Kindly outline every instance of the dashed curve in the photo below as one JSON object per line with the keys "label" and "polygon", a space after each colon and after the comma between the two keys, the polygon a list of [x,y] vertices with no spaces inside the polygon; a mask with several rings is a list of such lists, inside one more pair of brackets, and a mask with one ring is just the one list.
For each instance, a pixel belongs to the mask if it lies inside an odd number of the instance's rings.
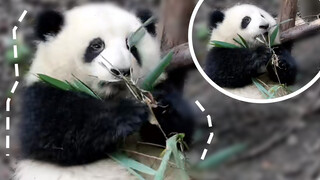
{"label": "dashed curve", "polygon": [[[8,135],[10,130],[10,118],[8,115],[6,118],[6,128],[7,134],[5,138],[6,139],[5,144],[6,149],[9,150],[10,148],[10,135]],[[12,30],[12,38],[15,42],[17,39],[17,34],[18,26],[14,26]],[[6,101],[6,112],[10,112],[11,108],[11,99],[9,96]],[[15,44],[13,46],[14,59],[17,59],[18,57],[18,46],[19,45]],[[10,94],[14,94],[19,84],[19,81],[16,80],[13,85],[10,92],[12,93]],[[15,74],[15,78],[18,78],[19,76],[19,65],[17,62],[15,65],[14,63]],[[22,22],[27,13],[27,12],[25,9],[17,21]],[[8,157],[10,156],[10,153],[6,153],[5,156]]]}
{"label": "dashed curve", "polygon": [[[209,146],[212,142],[214,137],[214,132],[210,132],[208,140],[207,139],[207,143]],[[207,115],[207,117],[208,127],[211,128],[213,127],[212,120],[211,116],[209,115]],[[199,100],[195,101],[195,103],[199,108],[202,112],[205,112],[205,109],[199,101],[197,101]],[[202,160],[204,160],[208,151],[208,149],[204,148],[204,149],[200,158]]]}

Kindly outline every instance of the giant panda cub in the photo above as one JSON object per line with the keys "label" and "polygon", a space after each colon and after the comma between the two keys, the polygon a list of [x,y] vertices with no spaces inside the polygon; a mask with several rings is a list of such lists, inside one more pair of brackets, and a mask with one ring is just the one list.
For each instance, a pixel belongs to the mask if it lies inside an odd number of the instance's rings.
{"label": "giant panda cub", "polygon": [[[223,12],[217,10],[210,14],[209,22],[211,30],[211,35],[208,55],[206,61],[205,71],[210,78],[218,85],[228,91],[240,97],[255,99],[262,99],[266,98],[252,82],[252,78],[258,78],[262,80],[264,84],[270,87],[279,83],[289,85],[295,82],[297,72],[297,68],[295,60],[288,51],[285,50],[281,45],[277,45],[274,50],[279,59],[276,68],[270,64],[272,54],[269,48],[258,40],[257,37],[273,32],[275,28],[276,22],[270,14],[263,10],[253,5],[245,4],[240,5],[236,5]],[[210,43],[213,41],[220,41],[233,44],[239,46],[234,39],[239,39],[238,34],[243,37],[248,44],[249,48],[232,48],[216,47]]]}
{"label": "giant panda cub", "polygon": [[[20,129],[20,134],[22,158],[18,165],[14,179],[19,180],[122,180],[136,179],[125,168],[108,157],[108,153],[115,152],[128,136],[138,132],[143,140],[153,143],[164,144],[166,140],[160,130],[149,122],[150,112],[146,105],[131,97],[129,91],[119,79],[117,74],[130,77],[140,83],[160,62],[160,51],[159,44],[155,38],[155,24],[151,24],[145,27],[146,33],[136,45],[130,49],[127,45],[128,37],[139,28],[152,15],[147,10],[140,11],[135,15],[114,5],[108,4],[93,4],[77,7],[62,14],[58,12],[49,10],[40,14],[36,24],[36,34],[40,40],[31,68],[26,78],[27,86],[23,96],[23,114]],[[186,140],[189,144],[193,130],[193,119],[190,108],[182,98],[181,93],[168,86],[165,80],[155,88],[154,95],[159,104],[154,112],[165,133],[169,136],[173,133],[185,133]],[[96,99],[88,95],[74,92],[61,90],[44,83],[38,79],[37,74],[44,74],[59,80],[73,82],[77,77],[100,96],[103,100]]]}

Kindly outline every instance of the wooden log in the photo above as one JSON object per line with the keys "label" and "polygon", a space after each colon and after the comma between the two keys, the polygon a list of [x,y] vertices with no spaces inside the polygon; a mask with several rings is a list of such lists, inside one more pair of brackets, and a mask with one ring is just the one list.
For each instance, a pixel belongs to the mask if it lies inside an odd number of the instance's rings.
{"label": "wooden log", "polygon": [[289,19],[292,19],[292,21],[280,25],[280,32],[286,31],[287,30],[295,26],[295,22],[297,11],[297,6],[298,0],[282,0],[280,13],[279,14],[279,22],[281,22],[285,21]]}
{"label": "wooden log", "polygon": [[162,51],[166,51],[171,49],[181,44],[188,42],[188,27],[189,23],[195,4],[194,0],[163,0],[161,11],[160,21],[158,27],[157,31],[158,33],[158,37],[161,42],[161,47]]}
{"label": "wooden log", "polygon": [[281,33],[280,39],[282,43],[291,42],[316,33],[320,32],[320,19],[319,19],[309,23],[303,24],[289,29]]}

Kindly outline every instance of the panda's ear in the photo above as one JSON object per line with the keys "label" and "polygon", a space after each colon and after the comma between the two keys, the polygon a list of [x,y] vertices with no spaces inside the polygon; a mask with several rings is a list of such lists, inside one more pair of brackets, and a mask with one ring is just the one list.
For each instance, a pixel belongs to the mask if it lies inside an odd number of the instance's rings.
{"label": "panda's ear", "polygon": [[225,16],[223,12],[218,10],[211,12],[209,16],[209,24],[210,30],[211,30],[217,27],[218,23],[224,22],[223,21]]}
{"label": "panda's ear", "polygon": [[49,35],[50,36],[54,36],[58,34],[62,27],[64,23],[64,19],[63,15],[59,12],[51,10],[48,10],[41,12],[38,16],[36,20],[35,29],[35,33],[38,38],[43,41],[46,41],[46,37]]}
{"label": "panda's ear", "polygon": [[[151,12],[149,9],[138,9],[136,13],[137,17],[139,18],[142,23],[144,23],[153,16],[152,10]],[[156,34],[156,29],[155,22],[149,24],[145,27],[146,29],[151,35],[155,36]]]}

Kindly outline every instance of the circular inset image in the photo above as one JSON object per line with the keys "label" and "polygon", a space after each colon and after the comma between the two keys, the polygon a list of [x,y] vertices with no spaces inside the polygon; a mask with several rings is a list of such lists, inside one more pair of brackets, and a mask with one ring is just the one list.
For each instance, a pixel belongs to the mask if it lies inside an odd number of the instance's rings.
{"label": "circular inset image", "polygon": [[[205,79],[214,87],[221,92],[231,97],[242,101],[254,103],[272,103],[282,101],[293,97],[300,94],[311,86],[319,79],[320,75],[319,71],[320,63],[319,59],[320,35],[311,37],[305,36],[308,32],[299,32],[298,36],[295,34],[300,27],[308,25],[308,19],[300,15],[289,16],[288,8],[282,8],[290,5],[285,3],[281,5],[278,1],[270,1],[270,3],[264,3],[260,1],[255,4],[246,4],[240,0],[235,1],[228,7],[220,6],[219,1],[213,0],[200,0],[197,5],[194,11],[190,22],[189,31],[189,40],[191,53],[197,68]],[[297,11],[292,7],[289,11]]]}

